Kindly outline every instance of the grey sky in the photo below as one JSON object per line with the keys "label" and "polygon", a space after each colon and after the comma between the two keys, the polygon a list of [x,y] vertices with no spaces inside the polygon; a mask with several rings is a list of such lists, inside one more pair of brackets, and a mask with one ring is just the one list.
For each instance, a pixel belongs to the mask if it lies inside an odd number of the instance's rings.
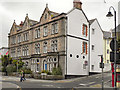
{"label": "grey sky", "polygon": [[[18,24],[25,19],[26,13],[28,13],[29,18],[34,20],[39,21],[40,18],[46,5],[47,2],[50,10],[56,12],[60,13],[64,12],[66,13],[73,8],[73,0],[0,0],[0,33],[0,47],[4,47],[8,46],[8,34],[12,25],[14,20],[15,20],[17,24]],[[119,0],[106,0],[106,3],[104,3],[104,0],[81,0],[83,4],[83,6],[82,7],[85,13],[89,20],[92,19],[97,18],[103,30],[107,31],[114,27],[114,25],[113,18],[110,19],[106,18],[106,15],[109,10],[109,7],[112,6],[118,11],[118,4]],[[112,9],[111,11],[113,12]]]}

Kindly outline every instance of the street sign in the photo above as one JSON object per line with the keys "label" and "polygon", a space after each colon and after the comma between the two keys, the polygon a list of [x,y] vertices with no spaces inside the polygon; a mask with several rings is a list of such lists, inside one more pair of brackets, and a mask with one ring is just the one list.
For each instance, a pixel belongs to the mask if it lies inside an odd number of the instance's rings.
{"label": "street sign", "polygon": [[[114,51],[114,47],[115,43],[114,42],[114,37],[110,43],[110,47],[112,51]],[[117,52],[119,49],[118,45],[118,41],[116,41],[116,48]]]}

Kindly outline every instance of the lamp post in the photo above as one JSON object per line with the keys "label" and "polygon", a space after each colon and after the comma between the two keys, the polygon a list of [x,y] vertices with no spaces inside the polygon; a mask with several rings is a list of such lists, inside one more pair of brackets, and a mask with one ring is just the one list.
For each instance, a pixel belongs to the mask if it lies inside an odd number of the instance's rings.
{"label": "lamp post", "polygon": [[115,26],[115,30],[114,43],[114,88],[116,88],[116,40],[117,42],[116,37],[116,11],[112,5],[109,9],[109,11],[107,15],[105,16],[108,17],[112,17],[113,16],[110,10],[112,8],[114,11],[114,18]]}

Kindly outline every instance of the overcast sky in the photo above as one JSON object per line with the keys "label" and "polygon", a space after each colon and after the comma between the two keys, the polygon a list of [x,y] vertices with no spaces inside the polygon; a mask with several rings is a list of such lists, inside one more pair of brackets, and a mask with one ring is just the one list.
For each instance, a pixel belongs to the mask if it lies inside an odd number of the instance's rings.
{"label": "overcast sky", "polygon": [[[7,47],[8,45],[8,34],[12,25],[14,20],[16,21],[16,24],[20,24],[21,21],[24,21],[26,14],[27,12],[29,17],[29,18],[34,20],[39,21],[40,18],[42,13],[45,8],[46,4],[47,3],[50,10],[55,12],[62,13],[62,12],[66,13],[73,8],[73,0],[0,0],[0,42],[0,48],[3,47]],[[106,15],[109,10],[109,7],[112,6],[114,7],[117,12],[118,12],[118,3],[120,0],[87,0],[81,0],[83,4],[82,3],[82,8],[89,20],[92,19],[97,18],[101,26],[104,31],[108,31],[112,28],[114,28],[114,23],[113,19],[115,18],[107,18]],[[118,23],[118,19],[117,17],[117,21]],[[113,12],[112,8],[111,11]]]}

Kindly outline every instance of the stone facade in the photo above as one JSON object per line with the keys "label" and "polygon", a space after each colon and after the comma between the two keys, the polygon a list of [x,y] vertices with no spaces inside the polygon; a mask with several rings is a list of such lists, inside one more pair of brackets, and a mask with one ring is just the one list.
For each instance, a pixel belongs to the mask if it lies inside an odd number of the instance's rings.
{"label": "stone facade", "polygon": [[13,56],[13,59],[17,59],[21,58],[30,69],[34,72],[40,72],[44,70],[47,70],[51,72],[53,67],[61,66],[63,74],[64,74],[65,70],[64,71],[65,57],[65,34],[65,24],[66,18],[65,13],[58,14],[49,10],[48,5],[46,5],[46,7],[41,17],[39,22],[29,19],[28,14],[26,15],[25,20],[23,23],[22,21],[20,25],[16,25],[15,20],[12,26],[8,37],[9,37],[9,53],[12,58]]}

